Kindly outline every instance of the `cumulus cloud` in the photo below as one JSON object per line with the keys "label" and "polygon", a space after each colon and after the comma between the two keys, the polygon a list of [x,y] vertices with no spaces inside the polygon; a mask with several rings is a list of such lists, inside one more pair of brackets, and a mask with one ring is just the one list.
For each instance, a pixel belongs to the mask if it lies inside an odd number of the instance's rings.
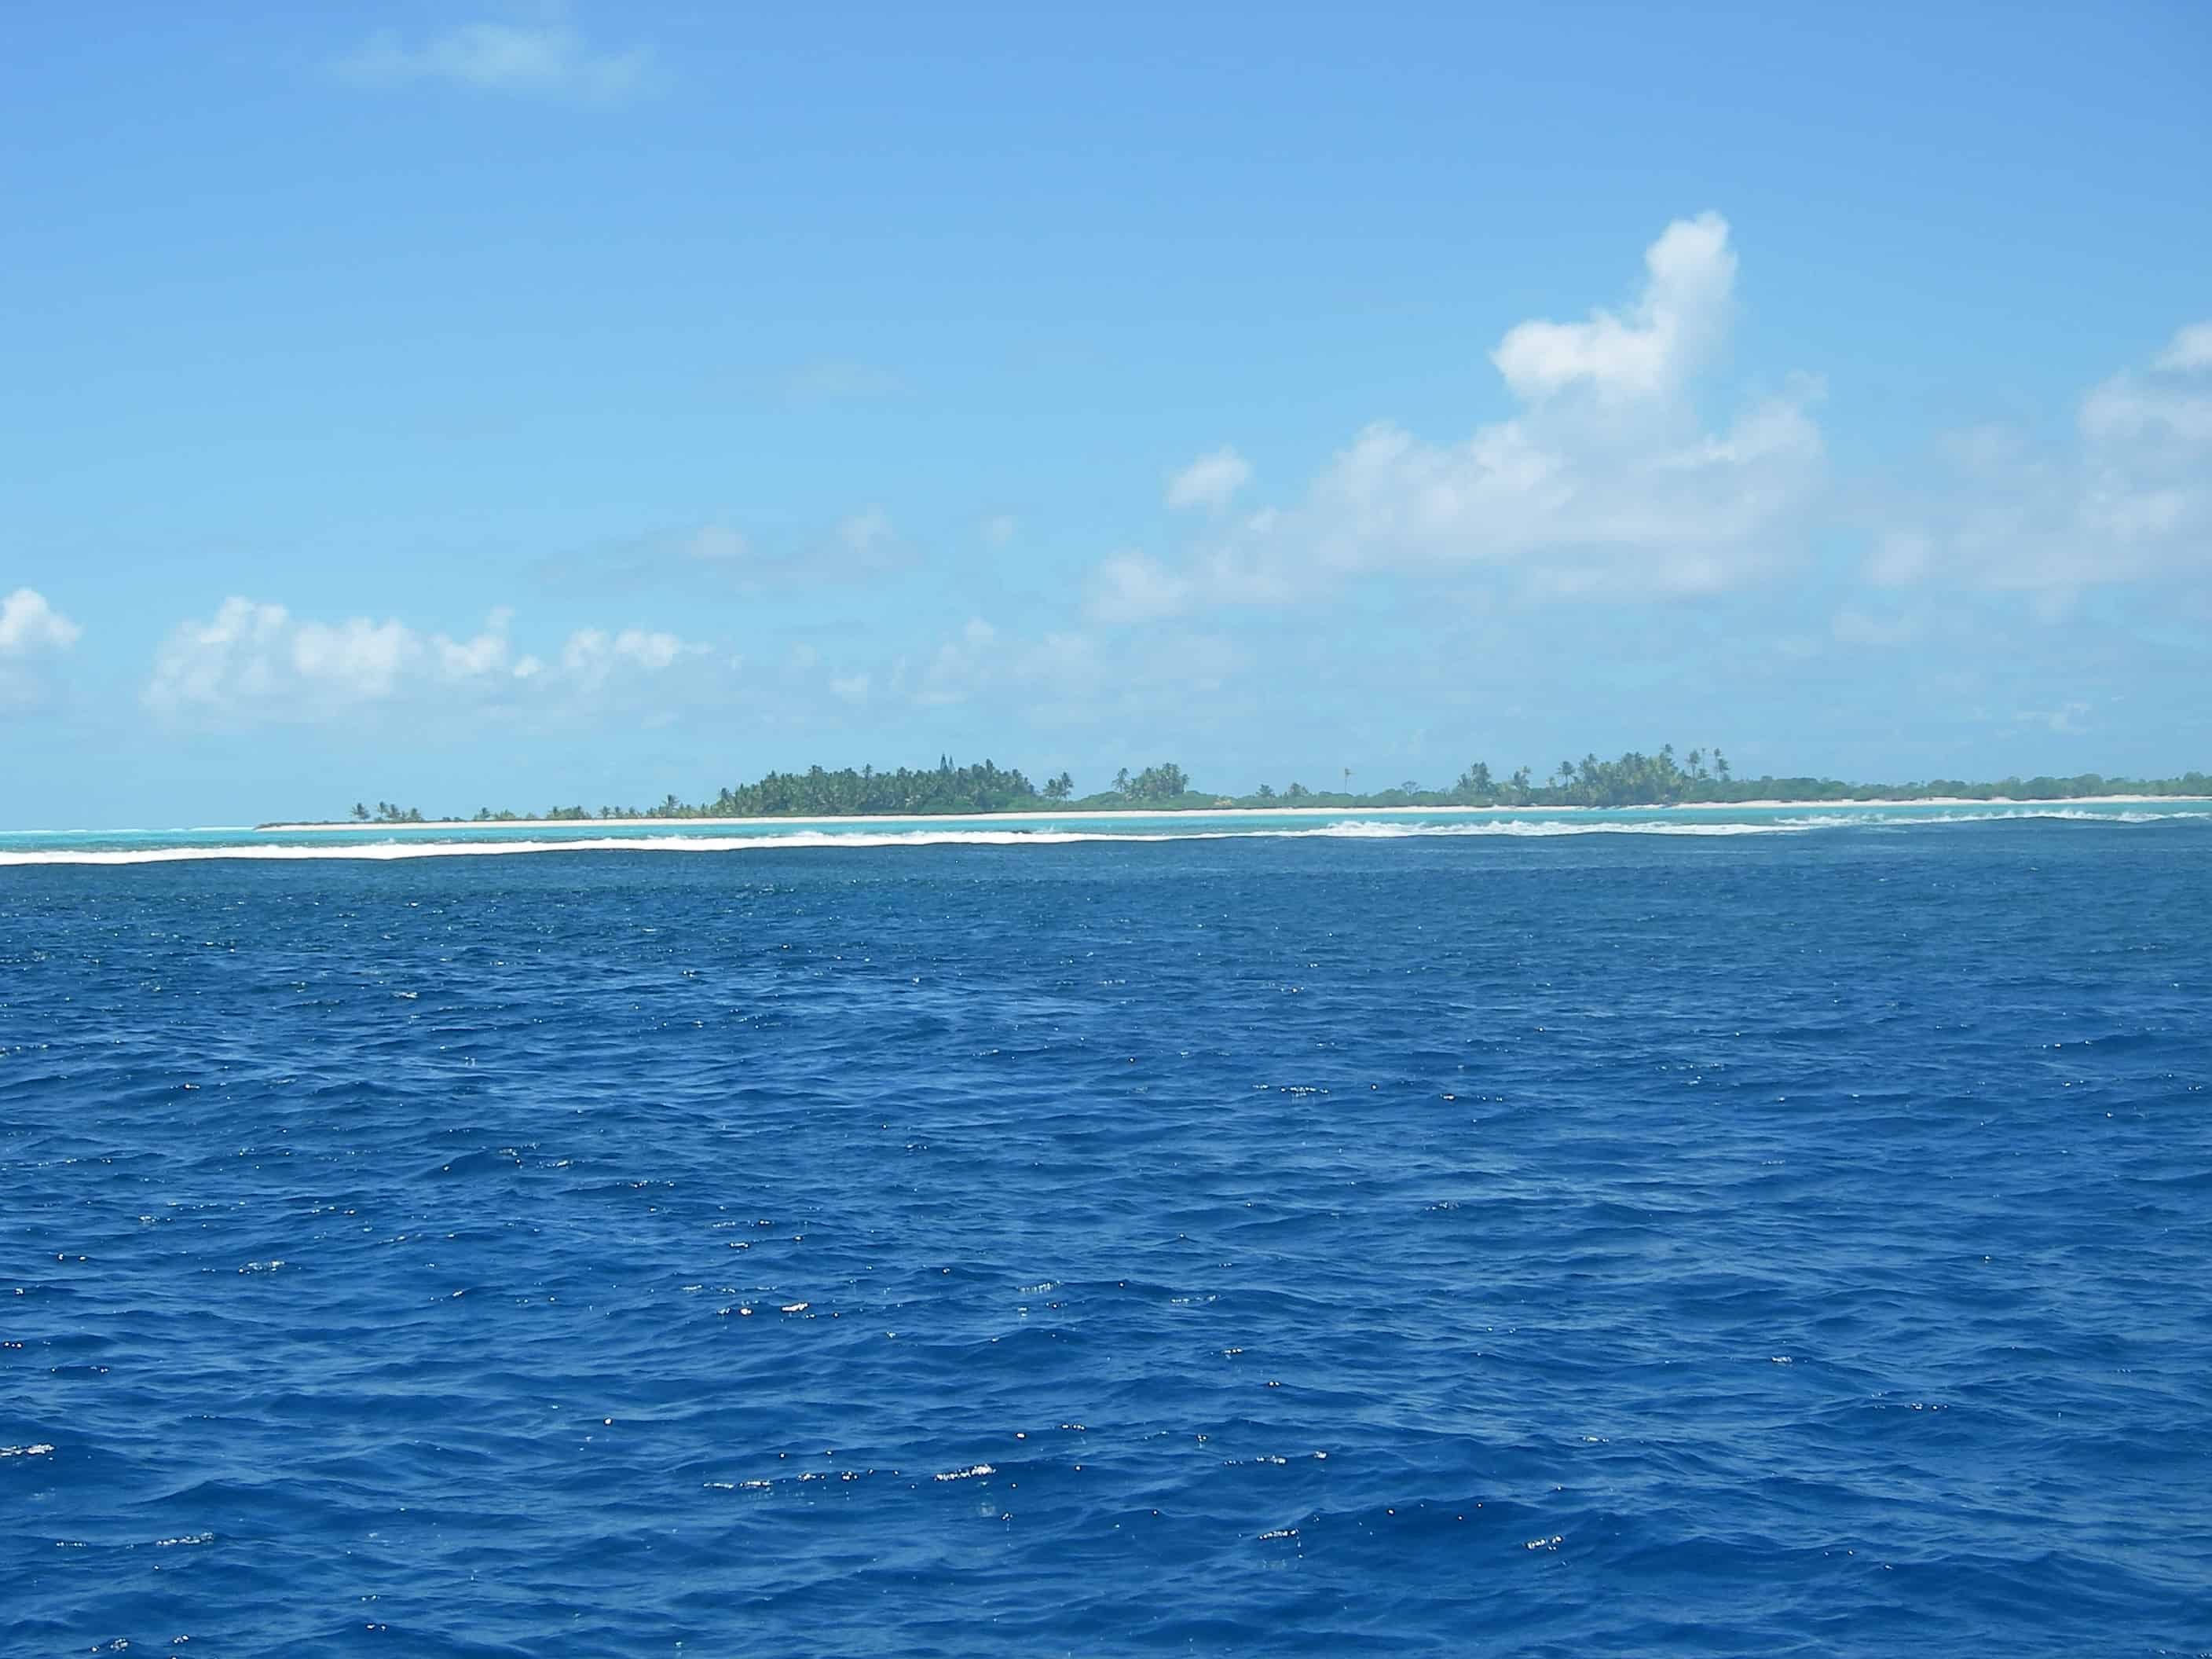
{"label": "cumulus cloud", "polygon": [[615,633],[587,628],[572,634],[561,650],[560,665],[575,685],[586,691],[598,690],[613,675],[631,669],[655,674],[672,666],[686,650],[684,641],[671,633],[629,629]]}
{"label": "cumulus cloud", "polygon": [[1794,377],[1778,392],[1749,400],[1726,427],[1711,430],[1700,418],[1690,387],[1726,334],[1736,264],[1725,221],[1712,214],[1671,224],[1647,251],[1644,291],[1624,314],[1599,310],[1585,323],[1525,322],[1506,331],[1492,357],[1522,410],[1455,442],[1431,441],[1389,421],[1370,425],[1326,464],[1296,505],[1254,512],[1212,533],[1172,564],[1137,551],[1115,555],[1092,573],[1090,613],[1100,622],[1127,622],[1223,605],[1275,605],[1320,599],[1354,579],[1384,574],[1443,580],[1486,568],[1507,573],[1527,596],[1610,598],[1716,592],[1757,580],[1798,557],[1823,471],[1823,439],[1810,411],[1822,393],[1817,380]]}
{"label": "cumulus cloud", "polygon": [[0,657],[19,659],[67,650],[76,642],[82,631],[76,623],[52,607],[41,593],[27,586],[17,588],[0,602]]}
{"label": "cumulus cloud", "polygon": [[1924,581],[2063,593],[2106,583],[2212,571],[2212,322],[2182,328],[2146,371],[2121,371],[2089,390],[2080,401],[2070,442],[2048,446],[1998,428],[1956,434],[1944,447],[1941,476],[1918,512],[1902,514],[1879,532],[1866,573],[1878,585],[1896,586]]}
{"label": "cumulus cloud", "polygon": [[465,638],[419,632],[397,619],[356,617],[337,622],[298,618],[282,605],[232,596],[210,618],[185,622],[159,648],[142,701],[151,713],[172,723],[230,726],[319,722],[397,708],[441,712],[578,708],[614,690],[643,692],[653,679],[702,650],[665,632],[584,629],[572,634],[549,659],[514,650],[509,636],[512,612],[495,610],[479,632]]}
{"label": "cumulus cloud", "polygon": [[75,622],[54,608],[40,592],[27,586],[16,589],[0,600],[0,711],[19,711],[36,708],[46,701],[51,688],[41,671],[43,663],[69,650],[81,636],[82,630]]}
{"label": "cumulus cloud", "polygon": [[529,24],[477,21],[451,28],[411,46],[392,30],[380,31],[338,64],[342,77],[361,86],[392,88],[432,82],[498,94],[560,98],[600,104],[623,102],[648,88],[653,66],[651,51],[643,46],[611,51],[596,46],[575,28],[561,23]]}
{"label": "cumulus cloud", "polygon": [[1658,397],[1675,389],[1701,363],[1725,331],[1736,266],[1727,223],[1717,213],[1707,212],[1692,220],[1674,222],[1645,252],[1647,279],[1644,292],[1626,318],[1599,308],[1583,323],[1525,321],[1506,332],[1491,358],[1517,397],[1536,401],[1581,385],[1609,399]]}
{"label": "cumulus cloud", "polygon": [[1233,447],[1225,447],[1200,457],[1170,478],[1165,493],[1166,505],[1176,509],[1201,507],[1218,511],[1224,507],[1251,477],[1251,468]]}

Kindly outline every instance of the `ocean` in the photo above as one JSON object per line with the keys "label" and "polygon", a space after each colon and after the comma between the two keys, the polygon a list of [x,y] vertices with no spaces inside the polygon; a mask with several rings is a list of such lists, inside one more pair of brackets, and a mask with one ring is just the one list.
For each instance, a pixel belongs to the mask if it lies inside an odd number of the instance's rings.
{"label": "ocean", "polygon": [[2212,808],[2160,805],[1316,819],[342,833],[48,831],[0,840],[0,1653],[377,1656],[1178,1654],[2204,1655],[2212,1630]]}

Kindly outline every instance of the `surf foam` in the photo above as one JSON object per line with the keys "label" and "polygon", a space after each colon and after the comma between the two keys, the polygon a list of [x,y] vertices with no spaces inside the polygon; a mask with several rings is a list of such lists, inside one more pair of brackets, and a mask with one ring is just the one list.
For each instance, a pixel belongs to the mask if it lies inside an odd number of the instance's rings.
{"label": "surf foam", "polygon": [[833,848],[866,849],[942,846],[1029,847],[1255,839],[1420,840],[1446,838],[1549,839],[1592,836],[1729,837],[1801,835],[1844,828],[1908,830],[1915,827],[2018,820],[2054,820],[2123,826],[2190,819],[2212,822],[2212,812],[2192,811],[2105,812],[2057,807],[1995,808],[1926,813],[1868,810],[1757,819],[1498,818],[1439,823],[1350,818],[1329,823],[1157,830],[964,829],[844,831],[814,830],[735,835],[668,833],[566,837],[418,839],[348,843],[239,842],[118,848],[0,846],[0,866],[58,865],[124,866],[207,861],[276,862],[331,860],[373,861],[586,852],[707,854]]}

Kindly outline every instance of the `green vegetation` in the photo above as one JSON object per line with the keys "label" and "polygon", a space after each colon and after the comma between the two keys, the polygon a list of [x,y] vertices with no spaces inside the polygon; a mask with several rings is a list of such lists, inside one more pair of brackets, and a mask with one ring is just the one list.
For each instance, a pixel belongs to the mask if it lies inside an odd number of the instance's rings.
{"label": "green vegetation", "polygon": [[[559,805],[536,815],[483,807],[472,816],[477,823],[689,818],[975,816],[1019,811],[1177,811],[1295,806],[1331,808],[1508,806],[1541,808],[1664,806],[1760,800],[2067,799],[2111,794],[2212,797],[2212,776],[2197,769],[2172,778],[2137,779],[2089,774],[1977,782],[1942,778],[1903,784],[1855,783],[1805,776],[1738,777],[1719,749],[1692,749],[1678,762],[1671,744],[1653,754],[1631,750],[1614,760],[1562,760],[1539,781],[1525,765],[1500,780],[1486,763],[1474,762],[1447,788],[1431,789],[1411,781],[1377,793],[1317,792],[1296,781],[1235,798],[1194,788],[1184,769],[1170,762],[1116,774],[1109,789],[1077,799],[1071,775],[1063,770],[1040,787],[1018,770],[1000,769],[990,761],[958,767],[945,757],[934,769],[811,769],[804,774],[771,772],[756,782],[724,787],[714,797],[692,805],[670,793],[655,807]],[[381,802],[352,808],[354,823],[382,824],[423,823],[421,810]]]}

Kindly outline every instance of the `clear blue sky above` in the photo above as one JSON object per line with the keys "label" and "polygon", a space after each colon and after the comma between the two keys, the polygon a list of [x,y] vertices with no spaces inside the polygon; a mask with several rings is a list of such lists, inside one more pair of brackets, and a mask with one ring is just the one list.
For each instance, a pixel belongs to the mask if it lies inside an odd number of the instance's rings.
{"label": "clear blue sky above", "polygon": [[1719,742],[1743,774],[1778,769],[1893,779],[2212,765],[2212,10],[2186,3],[2081,8],[1473,7],[483,6],[412,5],[19,11],[0,68],[0,272],[7,335],[0,428],[0,825],[145,824],[337,813],[362,797],[442,810],[692,799],[772,767],[986,757],[1098,787],[1117,767],[1176,759],[1202,784],[1448,782],[1464,765]]}

